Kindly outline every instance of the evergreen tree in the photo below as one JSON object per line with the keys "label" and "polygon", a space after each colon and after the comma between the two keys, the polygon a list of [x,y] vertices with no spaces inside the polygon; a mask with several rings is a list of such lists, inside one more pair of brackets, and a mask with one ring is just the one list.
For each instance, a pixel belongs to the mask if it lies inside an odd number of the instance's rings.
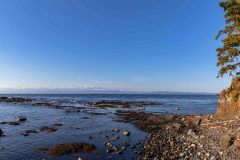
{"label": "evergreen tree", "polygon": [[222,35],[223,39],[222,37],[223,46],[217,49],[218,55],[217,53],[218,58],[218,62],[217,64],[220,68],[218,75],[218,77],[222,77],[223,75],[228,73],[235,78],[240,78],[240,69],[239,71],[240,65],[239,57],[240,55],[240,0],[227,0],[227,1],[219,3],[220,7],[224,9],[226,25],[225,29],[221,30],[215,39],[219,39]]}

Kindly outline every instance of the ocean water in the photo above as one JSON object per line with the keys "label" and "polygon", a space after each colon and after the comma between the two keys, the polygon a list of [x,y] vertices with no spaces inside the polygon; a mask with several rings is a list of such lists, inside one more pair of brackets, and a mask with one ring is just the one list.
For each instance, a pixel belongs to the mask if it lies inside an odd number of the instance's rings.
{"label": "ocean water", "polygon": [[[216,110],[218,99],[218,95],[180,95],[182,94],[174,95],[166,95],[162,94],[158,95],[156,94],[152,95],[148,94],[76,94],[70,95],[72,94],[63,95],[65,94],[57,95],[52,94],[50,95],[39,95],[0,95],[1,96],[7,96],[33,98],[39,100],[40,102],[45,101],[51,102],[55,102],[59,104],[64,104],[80,106],[87,102],[94,102],[103,100],[114,101],[139,101],[154,102],[158,102],[162,105],[154,106],[149,106],[145,108],[145,112],[163,113],[184,114],[212,114],[216,112]],[[180,109],[178,112],[176,109],[178,106]]]}
{"label": "ocean water", "polygon": [[[158,114],[211,114],[216,112],[216,109],[218,97],[215,95],[136,95],[122,95],[92,94],[81,95],[0,95],[3,96],[33,98],[37,102],[50,102],[55,104],[67,106],[86,107],[83,111],[76,113],[67,113],[62,109],[57,109],[44,106],[34,106],[28,103],[24,104],[4,103],[0,103],[0,122],[7,121],[14,121],[16,116],[23,116],[27,117],[27,121],[18,126],[0,125],[0,129],[4,130],[5,137],[0,138],[0,160],[17,159],[56,159],[64,160],[66,159],[75,160],[79,157],[86,159],[137,159],[136,149],[129,148],[121,155],[108,154],[106,151],[107,147],[103,145],[104,136],[112,137],[115,133],[111,130],[118,128],[122,131],[126,129],[131,131],[131,135],[127,137],[122,136],[119,132],[119,140],[111,140],[111,143],[121,147],[121,141],[126,141],[131,144],[135,144],[146,137],[148,135],[131,124],[118,122],[115,115],[116,109],[94,109],[84,106],[88,102],[94,102],[103,100],[114,101],[134,101],[157,102],[161,105],[151,106],[146,106],[143,111]],[[38,151],[38,147],[50,147],[56,144],[76,142],[77,140],[94,144],[98,147],[95,152],[90,154],[86,153],[80,153],[63,156],[48,156],[46,153]],[[53,124],[62,122],[63,126],[53,133],[39,132],[40,127]],[[28,129],[33,129],[38,131],[38,133],[25,137],[20,134]],[[93,113],[102,113],[100,114],[91,114]],[[177,106],[180,110],[176,110]]]}

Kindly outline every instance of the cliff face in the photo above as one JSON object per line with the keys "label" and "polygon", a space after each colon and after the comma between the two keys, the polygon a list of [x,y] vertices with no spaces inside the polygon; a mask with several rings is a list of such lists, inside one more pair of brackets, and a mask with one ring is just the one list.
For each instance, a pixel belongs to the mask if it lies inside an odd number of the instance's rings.
{"label": "cliff face", "polygon": [[240,83],[240,79],[238,78],[234,78],[231,85],[227,90],[223,90],[220,94],[219,96],[218,107],[216,115],[221,118],[230,118],[234,116],[239,116],[240,118]]}
{"label": "cliff face", "polygon": [[240,100],[237,100],[237,101],[231,97],[231,96],[224,93],[220,93],[219,97],[217,113],[215,114],[219,117],[224,118],[230,118],[234,116],[240,116]]}

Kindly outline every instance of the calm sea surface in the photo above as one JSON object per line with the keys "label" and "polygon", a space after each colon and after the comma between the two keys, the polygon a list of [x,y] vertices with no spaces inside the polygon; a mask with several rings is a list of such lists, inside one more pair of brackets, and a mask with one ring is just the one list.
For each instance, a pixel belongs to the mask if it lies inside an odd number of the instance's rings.
{"label": "calm sea surface", "polygon": [[[111,142],[118,146],[122,141],[126,141],[133,145],[147,136],[147,133],[141,131],[132,125],[124,123],[118,122],[115,113],[116,109],[96,109],[86,108],[83,112],[75,113],[67,113],[62,109],[51,108],[44,106],[35,106],[28,104],[0,103],[0,122],[7,121],[14,121],[16,116],[23,116],[27,117],[27,121],[18,126],[0,125],[0,129],[4,130],[5,137],[0,138],[0,160],[17,159],[56,159],[71,159],[75,160],[79,157],[86,159],[136,159],[137,155],[134,149],[129,148],[121,155],[115,155],[106,153],[107,147],[103,145],[104,137],[106,135],[110,137],[114,134],[112,130],[115,128],[119,128],[122,130],[127,129],[131,131],[131,136],[129,137],[120,136],[118,140]],[[145,112],[149,112],[157,114],[207,114],[215,113],[217,104],[218,97],[215,95],[121,95],[116,95],[96,94],[92,95],[87,95],[0,95],[0,96],[23,97],[36,99],[36,102],[49,102],[60,105],[70,106],[83,107],[86,102],[94,102],[103,100],[116,101],[136,101],[159,102],[161,105],[145,107]],[[76,142],[77,141],[81,141],[95,144],[97,149],[95,154],[90,154],[82,153],[69,155],[60,157],[48,156],[43,152],[36,150],[40,147],[50,147],[56,144]],[[39,132],[40,127],[53,124],[62,122],[63,126],[53,133]],[[33,129],[38,131],[39,133],[25,137],[20,134],[28,129]],[[103,113],[101,114],[92,114],[92,112],[97,113]],[[179,107],[179,112],[175,109]],[[100,152],[101,157],[98,156]]]}

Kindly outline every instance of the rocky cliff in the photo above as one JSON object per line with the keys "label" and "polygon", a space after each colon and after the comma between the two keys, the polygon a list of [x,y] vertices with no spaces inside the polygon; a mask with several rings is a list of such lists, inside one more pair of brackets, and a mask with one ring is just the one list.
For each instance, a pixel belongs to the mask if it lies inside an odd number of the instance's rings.
{"label": "rocky cliff", "polygon": [[230,118],[234,116],[239,116],[240,118],[240,95],[240,78],[234,78],[231,85],[228,89],[222,91],[219,95],[219,99],[217,113],[215,114],[219,117],[224,118]]}

